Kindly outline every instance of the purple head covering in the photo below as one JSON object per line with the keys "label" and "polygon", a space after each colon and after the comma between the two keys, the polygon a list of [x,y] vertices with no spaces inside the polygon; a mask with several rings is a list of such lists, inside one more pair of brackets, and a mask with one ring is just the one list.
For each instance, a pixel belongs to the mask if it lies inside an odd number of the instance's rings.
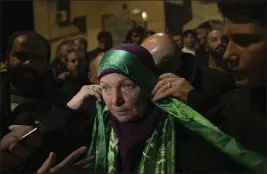
{"label": "purple head covering", "polygon": [[[149,51],[146,50],[146,49],[139,45],[130,43],[125,43],[127,44],[123,44],[116,46],[110,50],[121,50],[126,51],[130,53],[141,62],[152,72],[155,74],[157,73],[156,66],[153,58]],[[126,74],[124,74],[118,70],[110,68],[102,71],[100,75],[99,73],[99,79],[105,75],[113,73],[119,73],[124,75]],[[123,57],[122,58],[123,60]]]}

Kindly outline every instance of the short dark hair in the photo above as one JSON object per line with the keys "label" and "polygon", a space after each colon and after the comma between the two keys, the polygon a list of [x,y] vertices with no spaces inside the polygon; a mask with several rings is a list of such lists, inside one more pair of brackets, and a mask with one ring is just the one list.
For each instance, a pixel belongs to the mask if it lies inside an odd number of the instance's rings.
{"label": "short dark hair", "polygon": [[183,38],[189,35],[190,34],[194,36],[196,38],[197,37],[195,32],[193,31],[195,30],[191,30],[189,29],[184,31],[182,36]]}
{"label": "short dark hair", "polygon": [[182,36],[184,34],[177,32],[175,32],[173,33],[168,34],[172,37],[175,36]]}
{"label": "short dark hair", "polygon": [[97,40],[100,40],[104,38],[111,38],[112,36],[113,35],[109,32],[105,31],[100,31],[102,32],[99,32],[97,36]]}
{"label": "short dark hair", "polygon": [[212,27],[210,22],[209,21],[205,21],[207,22],[204,22],[198,25],[199,26],[195,29],[201,29],[201,28],[205,29],[212,30]]}
{"label": "short dark hair", "polygon": [[256,22],[261,25],[265,26],[266,24],[266,7],[267,1],[265,0],[258,1],[240,0],[219,0],[219,2],[217,3],[219,10],[223,17],[225,17],[237,23],[244,23],[253,21]]}
{"label": "short dark hair", "polygon": [[67,40],[63,40],[65,41],[60,42],[56,49],[56,56],[60,57],[59,56],[59,53],[62,46],[68,44],[72,44],[73,42],[73,40],[69,39]]}
{"label": "short dark hair", "polygon": [[145,34],[145,29],[143,27],[139,26],[135,27],[137,28],[132,29],[132,32],[139,34]]}
{"label": "short dark hair", "polygon": [[47,52],[47,57],[50,61],[51,51],[51,46],[48,40],[38,33],[34,31],[28,30],[23,31],[15,32],[10,38],[9,36],[8,43],[8,53],[10,53],[12,49],[13,45],[14,42],[17,37],[21,36],[25,36],[28,38],[26,39],[32,40],[36,40],[42,42],[46,48]]}
{"label": "short dark hair", "polygon": [[85,47],[86,49],[88,45],[88,41],[84,38],[80,37],[82,38],[77,38],[73,40],[79,40],[80,43],[84,45],[85,45]]}

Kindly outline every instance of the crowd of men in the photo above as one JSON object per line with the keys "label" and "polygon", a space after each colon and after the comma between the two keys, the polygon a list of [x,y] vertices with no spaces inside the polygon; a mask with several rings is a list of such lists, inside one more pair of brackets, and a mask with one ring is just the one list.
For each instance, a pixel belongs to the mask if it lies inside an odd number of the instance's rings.
{"label": "crowd of men", "polygon": [[[105,53],[114,47],[111,33],[106,31],[99,32],[97,36],[98,44],[97,48],[88,51],[87,39],[81,38],[75,38],[71,40],[64,40],[58,45],[55,58],[51,59],[51,52],[50,43],[41,35],[33,31],[22,31],[15,34],[9,39],[5,69],[1,64],[1,101],[0,105],[1,137],[1,172],[6,173],[36,173],[40,174],[49,173],[87,173],[80,169],[91,162],[94,158],[82,158],[87,151],[87,147],[90,142],[96,113],[95,98],[101,100],[101,96],[89,97],[91,86],[98,87],[99,83],[98,71],[100,62]],[[223,18],[224,31],[214,28],[211,23],[205,22],[191,30],[186,30],[182,33],[156,33],[152,31],[146,31],[141,27],[135,27],[128,32],[124,43],[133,43],[142,46],[153,56],[159,82],[153,90],[153,101],[157,101],[170,96],[178,99],[186,104],[202,115],[226,134],[232,136],[245,148],[266,158],[266,40],[266,1],[259,1],[221,0],[218,4],[218,8]],[[204,160],[205,156],[201,156],[202,152],[198,151],[189,145],[186,151],[192,151],[186,156],[195,162],[180,167],[182,173],[235,173],[235,170],[227,170],[222,166],[213,164],[212,160]],[[210,167],[199,166],[194,168],[195,163],[202,162],[210,163]],[[21,140],[21,137],[35,128],[39,129]],[[162,85],[171,83],[170,88],[161,88]],[[134,171],[124,171],[122,173],[130,173]],[[190,140],[184,138],[185,142]]]}

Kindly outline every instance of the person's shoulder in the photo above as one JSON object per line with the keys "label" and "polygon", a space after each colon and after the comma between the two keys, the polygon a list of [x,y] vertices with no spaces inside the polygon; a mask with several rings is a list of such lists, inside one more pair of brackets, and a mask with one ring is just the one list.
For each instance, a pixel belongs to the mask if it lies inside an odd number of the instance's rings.
{"label": "person's shoulder", "polygon": [[236,102],[239,103],[249,98],[249,92],[245,90],[239,89],[234,89],[236,90],[232,90],[224,94],[221,99],[224,101],[229,102],[227,103],[232,103]]}

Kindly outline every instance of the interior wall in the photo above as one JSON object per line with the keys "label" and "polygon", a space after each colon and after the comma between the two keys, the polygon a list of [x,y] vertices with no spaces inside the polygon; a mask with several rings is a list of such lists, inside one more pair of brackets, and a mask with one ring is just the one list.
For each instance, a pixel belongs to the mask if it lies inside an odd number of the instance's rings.
{"label": "interior wall", "polygon": [[[82,37],[86,37],[88,41],[88,47],[90,50],[97,47],[97,39],[96,41],[97,34],[101,29],[101,16],[104,15],[111,14],[120,15],[122,12],[122,4],[126,3],[130,12],[133,8],[139,8],[145,10],[148,15],[148,29],[153,30],[157,32],[163,32],[165,27],[164,14],[163,1],[98,1],[93,1],[71,0],[71,20],[78,16],[86,15],[87,35],[81,35]],[[34,12],[35,30],[44,36],[51,41],[52,53],[52,59],[55,55],[55,51],[58,44],[61,40],[78,36],[78,30],[75,26],[70,26],[62,28],[58,27],[56,23],[56,1],[46,1],[34,0]]]}
{"label": "interior wall", "polygon": [[201,23],[208,20],[222,20],[222,18],[218,10],[216,3],[210,3],[206,4],[199,1],[196,1],[192,0],[192,20],[185,24],[183,28],[184,30],[189,29],[193,29],[195,28]]}

